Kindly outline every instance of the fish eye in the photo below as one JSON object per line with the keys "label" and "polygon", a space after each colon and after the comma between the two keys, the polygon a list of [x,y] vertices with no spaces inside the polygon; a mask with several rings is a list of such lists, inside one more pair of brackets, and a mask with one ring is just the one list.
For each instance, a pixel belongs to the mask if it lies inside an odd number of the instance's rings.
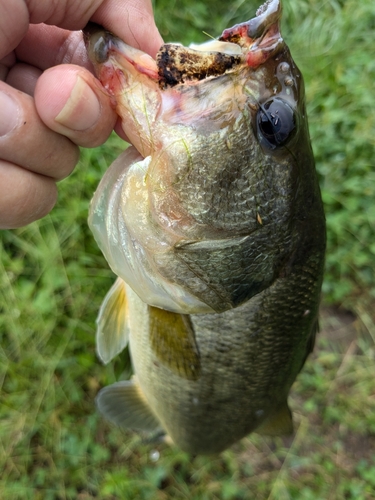
{"label": "fish eye", "polygon": [[296,128],[296,123],[295,114],[291,106],[284,100],[280,98],[270,98],[259,106],[257,117],[257,130],[261,140],[266,143],[266,145],[272,149],[285,145],[292,137]]}

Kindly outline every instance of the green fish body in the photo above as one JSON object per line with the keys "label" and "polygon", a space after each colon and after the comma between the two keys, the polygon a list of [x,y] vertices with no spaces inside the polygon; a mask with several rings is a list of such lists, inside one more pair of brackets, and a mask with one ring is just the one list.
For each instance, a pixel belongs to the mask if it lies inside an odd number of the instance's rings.
{"label": "green fish body", "polygon": [[156,61],[105,31],[90,28],[85,34],[88,52],[103,85],[116,101],[116,108],[130,141],[134,144],[117,159],[104,176],[90,206],[89,224],[100,247],[118,279],[103,302],[98,320],[97,341],[99,357],[107,363],[128,344],[135,377],[102,389],[97,400],[99,411],[120,427],[146,431],[164,430],[178,446],[189,453],[218,453],[253,431],[274,434],[290,433],[293,425],[287,403],[288,391],[314,345],[325,249],[325,221],[307,125],[302,78],[279,31],[281,11],[279,0],[271,0],[258,9],[256,18],[224,31],[219,40],[188,48],[175,44],[164,44],[159,51]]}

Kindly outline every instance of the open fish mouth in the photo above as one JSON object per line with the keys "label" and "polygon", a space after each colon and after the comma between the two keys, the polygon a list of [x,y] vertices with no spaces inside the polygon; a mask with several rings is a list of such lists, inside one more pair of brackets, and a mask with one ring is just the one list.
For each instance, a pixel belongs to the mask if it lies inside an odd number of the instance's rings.
{"label": "open fish mouth", "polygon": [[[134,48],[129,46],[99,26],[90,22],[83,31],[86,45],[91,59],[101,65],[105,64],[113,55],[122,58],[122,67],[132,66],[138,72],[158,82],[162,89],[189,82],[194,82],[224,74],[244,63],[254,69],[264,63],[282,49],[284,42],[280,33],[281,5],[279,0],[270,0],[258,9],[256,17],[246,22],[238,24],[223,31],[222,35],[217,39],[200,44],[191,44],[189,48],[173,43],[168,43],[163,45],[157,55],[156,60]],[[115,88],[108,83],[108,90],[115,92]]]}

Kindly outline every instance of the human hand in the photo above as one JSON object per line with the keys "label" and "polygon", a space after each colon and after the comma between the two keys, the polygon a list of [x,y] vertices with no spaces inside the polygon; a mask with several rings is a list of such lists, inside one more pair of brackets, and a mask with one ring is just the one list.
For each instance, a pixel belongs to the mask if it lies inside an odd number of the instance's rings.
{"label": "human hand", "polygon": [[42,217],[51,210],[57,199],[56,182],[70,174],[79,159],[79,146],[94,147],[105,142],[116,123],[116,115],[110,104],[109,97],[91,72],[91,68],[80,31],[90,20],[99,24],[116,34],[126,42],[154,56],[162,42],[153,19],[151,0],[40,0],[33,2],[22,0],[0,0],[0,229],[20,227]]}

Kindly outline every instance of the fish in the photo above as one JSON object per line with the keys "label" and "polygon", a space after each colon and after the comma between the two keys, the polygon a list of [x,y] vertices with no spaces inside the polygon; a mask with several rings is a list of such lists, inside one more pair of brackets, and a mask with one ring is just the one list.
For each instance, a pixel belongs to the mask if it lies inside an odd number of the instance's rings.
{"label": "fish", "polygon": [[280,32],[281,1],[270,0],[259,7],[254,18],[226,29],[218,39],[188,47],[173,42],[162,45],[155,59],[98,26],[88,26],[83,33],[88,53],[100,82],[113,101],[122,126],[132,145],[121,154],[106,172],[93,197],[89,212],[89,225],[97,243],[117,278],[101,305],[97,321],[97,353],[105,364],[125,349],[129,349],[132,377],[101,389],[96,400],[100,413],[118,427],[151,434],[165,433],[175,445],[189,454],[218,454],[252,432],[273,435],[293,433],[292,415],[287,402],[289,391],[313,347],[317,330],[326,239],[324,213],[309,135],[303,79]]}

